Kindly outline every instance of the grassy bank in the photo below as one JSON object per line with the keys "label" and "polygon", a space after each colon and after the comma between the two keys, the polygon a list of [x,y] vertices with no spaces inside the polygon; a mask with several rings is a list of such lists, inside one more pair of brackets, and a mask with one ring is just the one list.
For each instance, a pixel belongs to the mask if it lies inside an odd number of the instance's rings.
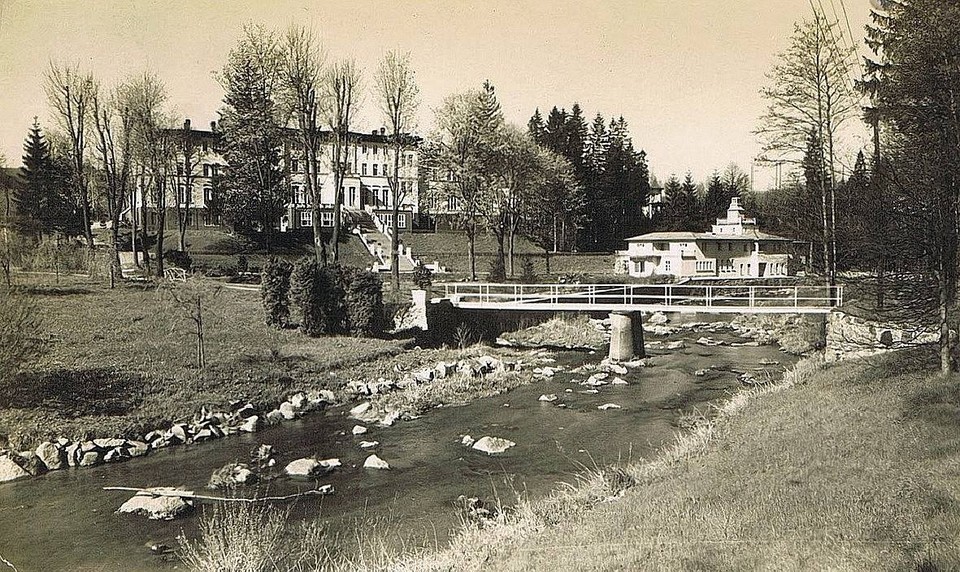
{"label": "grassy bank", "polygon": [[43,355],[12,382],[0,385],[0,435],[6,435],[14,447],[27,448],[48,437],[92,437],[130,435],[191,414],[202,406],[222,406],[237,398],[259,404],[277,403],[296,390],[337,388],[348,380],[389,371],[394,365],[384,358],[400,353],[406,341],[341,337],[311,339],[294,330],[275,330],[264,325],[258,292],[221,289],[216,293],[210,283],[203,309],[207,366],[202,372],[196,364],[193,324],[185,310],[177,307],[165,287],[124,282],[112,291],[99,282],[68,276],[55,285],[45,284],[49,276],[20,276],[19,294],[35,305],[42,324]]}
{"label": "grassy bank", "polygon": [[960,378],[931,375],[933,353],[917,352],[822,368],[817,362],[803,362],[784,384],[736,396],[710,420],[704,420],[656,460],[589,472],[579,488],[561,491],[542,501],[524,504],[482,527],[467,527],[449,548],[431,555],[393,562],[389,568],[415,570],[605,570],[609,569],[784,570],[829,569],[858,570],[903,569],[943,570],[960,568],[960,438]]}

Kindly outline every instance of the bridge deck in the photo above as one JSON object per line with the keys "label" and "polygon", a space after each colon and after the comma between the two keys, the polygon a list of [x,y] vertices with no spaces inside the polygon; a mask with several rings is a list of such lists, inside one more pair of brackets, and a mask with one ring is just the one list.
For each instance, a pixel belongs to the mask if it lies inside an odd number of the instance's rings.
{"label": "bridge deck", "polygon": [[489,309],[493,310],[609,312],[613,311],[741,313],[828,313],[832,308],[842,304],[843,286],[815,286],[690,285],[682,284],[652,285],[630,284],[527,284],[461,283],[446,283],[438,285],[454,306],[467,309]]}

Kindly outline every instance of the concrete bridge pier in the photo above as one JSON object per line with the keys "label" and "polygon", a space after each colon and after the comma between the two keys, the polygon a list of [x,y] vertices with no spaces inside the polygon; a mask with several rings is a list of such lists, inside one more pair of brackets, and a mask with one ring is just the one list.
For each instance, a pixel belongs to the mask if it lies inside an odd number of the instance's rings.
{"label": "concrete bridge pier", "polygon": [[642,322],[642,312],[612,312],[609,316],[611,324],[611,336],[609,352],[609,359],[617,361],[627,361],[637,358],[645,358],[644,340]]}

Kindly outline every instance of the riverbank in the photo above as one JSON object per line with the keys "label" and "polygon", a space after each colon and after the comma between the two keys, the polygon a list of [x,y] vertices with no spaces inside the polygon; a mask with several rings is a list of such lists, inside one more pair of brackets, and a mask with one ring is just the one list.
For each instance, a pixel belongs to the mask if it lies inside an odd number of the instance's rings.
{"label": "riverbank", "polygon": [[413,570],[452,570],[753,569],[788,570],[831,568],[855,570],[892,569],[946,570],[960,568],[960,440],[960,377],[933,375],[934,355],[925,349],[823,367],[818,361],[803,361],[778,384],[742,392],[722,406],[714,419],[703,419],[653,461],[589,471],[578,488],[560,491],[541,501],[520,504],[516,510],[463,530],[449,548],[433,554],[394,561],[386,568]]}

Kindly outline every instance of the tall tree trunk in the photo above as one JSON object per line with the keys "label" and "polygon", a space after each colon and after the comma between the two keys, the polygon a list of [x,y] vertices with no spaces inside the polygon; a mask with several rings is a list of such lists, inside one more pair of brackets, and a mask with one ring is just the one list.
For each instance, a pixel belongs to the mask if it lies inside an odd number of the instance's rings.
{"label": "tall tree trunk", "polygon": [[141,248],[143,261],[143,265],[146,275],[151,274],[151,266],[150,255],[148,245],[147,208],[147,197],[148,193],[147,184],[141,184],[141,199],[140,214],[142,217],[140,228],[141,236]]}
{"label": "tall tree trunk", "polygon": [[155,249],[156,267],[156,276],[163,279],[164,271],[164,266],[163,255],[166,215],[166,190],[164,182],[161,179],[158,183],[158,198],[160,198],[157,205],[157,233]]}
{"label": "tall tree trunk", "polygon": [[341,133],[336,133],[337,141],[334,150],[334,217],[334,226],[332,235],[333,249],[333,261],[335,264],[339,263],[339,252],[340,230],[342,219],[342,208],[343,196],[341,190],[343,183],[343,164],[344,146],[346,137]]}
{"label": "tall tree trunk", "polygon": [[138,226],[136,196],[136,191],[132,189],[130,196],[131,240],[131,248],[134,265],[137,269],[141,267],[138,250],[137,242]]}
{"label": "tall tree trunk", "polygon": [[392,223],[391,250],[390,260],[391,262],[391,276],[394,292],[398,292],[400,283],[399,278],[399,250],[400,246],[399,213],[400,184],[399,175],[399,162],[401,150],[399,135],[395,133],[395,140],[393,172],[392,197],[393,201],[392,210]]}
{"label": "tall tree trunk", "polygon": [[471,281],[476,281],[476,256],[475,249],[476,227],[475,221],[472,223],[468,223],[467,227],[468,247],[468,257],[470,276]]}

